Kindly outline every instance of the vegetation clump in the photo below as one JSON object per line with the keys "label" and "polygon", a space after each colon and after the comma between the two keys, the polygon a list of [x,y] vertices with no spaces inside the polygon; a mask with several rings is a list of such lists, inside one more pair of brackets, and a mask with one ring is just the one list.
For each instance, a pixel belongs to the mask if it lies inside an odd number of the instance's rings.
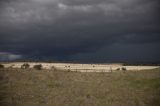
{"label": "vegetation clump", "polygon": [[51,69],[55,71],[56,70],[57,70],[55,66],[51,66]]}
{"label": "vegetation clump", "polygon": [[126,71],[127,69],[124,67],[121,68],[122,71]]}
{"label": "vegetation clump", "polygon": [[35,64],[33,68],[39,70],[43,69],[42,68],[42,65],[40,64],[36,65]]}
{"label": "vegetation clump", "polygon": [[2,64],[0,64],[0,68],[4,68],[4,65]]}
{"label": "vegetation clump", "polygon": [[23,69],[27,69],[31,66],[27,63],[24,63],[21,67]]}
{"label": "vegetation clump", "polygon": [[120,71],[120,68],[117,68],[116,71]]}
{"label": "vegetation clump", "polygon": [[11,68],[12,68],[16,65],[14,64],[12,64],[8,67]]}

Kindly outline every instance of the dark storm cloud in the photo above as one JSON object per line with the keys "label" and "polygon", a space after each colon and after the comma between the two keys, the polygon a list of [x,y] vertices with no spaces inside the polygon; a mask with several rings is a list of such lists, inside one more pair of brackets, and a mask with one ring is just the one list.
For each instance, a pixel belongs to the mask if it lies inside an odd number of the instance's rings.
{"label": "dark storm cloud", "polygon": [[[48,57],[65,59],[89,61],[95,60],[100,61],[111,60],[109,61],[122,60],[126,60],[135,61],[135,57],[140,56],[144,57],[142,59],[150,61],[158,61],[160,57],[156,54],[160,53],[159,48],[160,50],[160,24],[158,11],[159,9],[159,0],[92,0],[0,0],[0,37],[1,35],[0,44],[0,52],[6,52],[20,54],[27,57],[37,56],[40,57]],[[147,51],[151,51],[144,55],[143,54]],[[138,55],[137,50],[141,51]],[[122,50],[127,52],[118,52]],[[124,56],[120,56],[123,54]]]}

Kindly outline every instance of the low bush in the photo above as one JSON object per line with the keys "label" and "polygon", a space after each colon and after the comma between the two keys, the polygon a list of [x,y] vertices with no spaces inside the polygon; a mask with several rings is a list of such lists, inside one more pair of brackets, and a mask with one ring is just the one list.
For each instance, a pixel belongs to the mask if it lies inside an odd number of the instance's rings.
{"label": "low bush", "polygon": [[4,65],[2,64],[0,64],[0,68],[4,68]]}
{"label": "low bush", "polygon": [[123,70],[121,71],[125,71],[128,70],[124,67],[120,68]]}
{"label": "low bush", "polygon": [[24,63],[21,67],[23,69],[27,69],[31,66],[27,63]]}
{"label": "low bush", "polygon": [[56,70],[56,67],[55,66],[51,66],[52,71],[53,70]]}
{"label": "low bush", "polygon": [[116,71],[120,71],[120,68],[117,68]]}
{"label": "low bush", "polygon": [[39,70],[43,69],[42,68],[42,65],[40,64],[38,65],[34,65],[34,67],[32,68]]}

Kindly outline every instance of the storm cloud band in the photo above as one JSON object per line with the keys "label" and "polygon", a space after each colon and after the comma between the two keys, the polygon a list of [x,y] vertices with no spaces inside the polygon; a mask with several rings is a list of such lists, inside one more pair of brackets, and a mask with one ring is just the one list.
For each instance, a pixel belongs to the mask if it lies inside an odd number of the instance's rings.
{"label": "storm cloud band", "polygon": [[58,59],[62,60],[93,61],[105,62],[120,61],[159,61],[160,57],[160,20],[159,11],[160,5],[159,0],[0,0],[0,30],[0,52],[5,52],[13,54],[17,54],[22,55],[21,58],[26,58],[38,57]]}

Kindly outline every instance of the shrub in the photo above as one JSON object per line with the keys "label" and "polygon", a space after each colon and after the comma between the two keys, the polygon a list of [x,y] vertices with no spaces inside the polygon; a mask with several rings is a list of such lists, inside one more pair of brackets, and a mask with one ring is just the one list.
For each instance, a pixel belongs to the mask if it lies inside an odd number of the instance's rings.
{"label": "shrub", "polygon": [[40,64],[38,65],[34,65],[34,67],[32,68],[39,70],[43,69],[42,68],[42,65]]}
{"label": "shrub", "polygon": [[27,69],[31,66],[27,63],[24,63],[21,67],[23,69]]}
{"label": "shrub", "polygon": [[125,71],[128,70],[124,67],[120,68],[123,70],[121,71]]}
{"label": "shrub", "polygon": [[4,65],[0,64],[0,68],[4,68]]}
{"label": "shrub", "polygon": [[51,69],[56,70],[56,67],[55,66],[51,66]]}
{"label": "shrub", "polygon": [[120,68],[115,69],[118,71],[120,71]]}
{"label": "shrub", "polygon": [[15,64],[12,64],[8,67],[10,68],[14,68]]}

